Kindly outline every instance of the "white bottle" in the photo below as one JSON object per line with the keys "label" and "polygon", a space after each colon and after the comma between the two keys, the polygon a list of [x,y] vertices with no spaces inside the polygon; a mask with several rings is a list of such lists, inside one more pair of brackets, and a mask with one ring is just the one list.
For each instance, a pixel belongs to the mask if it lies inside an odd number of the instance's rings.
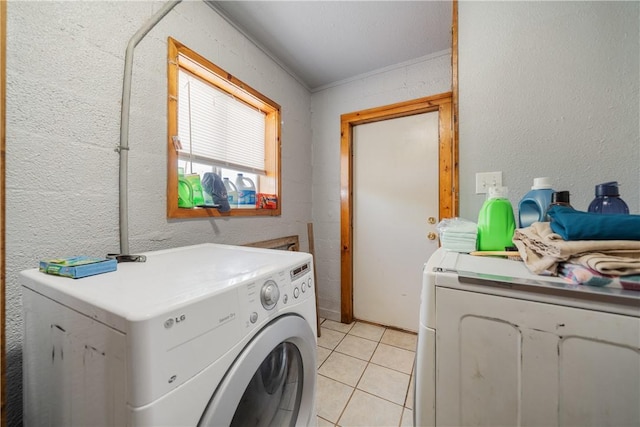
{"label": "white bottle", "polygon": [[224,185],[226,189],[228,201],[231,209],[234,209],[238,207],[238,192],[236,187],[233,182],[230,181],[226,176],[223,180]]}
{"label": "white bottle", "polygon": [[254,184],[252,180],[246,177],[244,177],[242,173],[238,173],[236,180],[236,185],[238,197],[238,209],[255,209],[256,207],[255,197],[256,193],[256,189]]}

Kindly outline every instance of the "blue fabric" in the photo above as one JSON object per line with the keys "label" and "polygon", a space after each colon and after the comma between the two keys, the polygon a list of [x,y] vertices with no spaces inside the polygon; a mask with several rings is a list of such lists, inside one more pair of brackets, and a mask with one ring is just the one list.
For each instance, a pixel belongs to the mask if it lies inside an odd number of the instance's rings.
{"label": "blue fabric", "polygon": [[203,174],[202,183],[203,190],[212,196],[213,203],[219,206],[217,209],[221,212],[227,212],[231,209],[229,204],[227,191],[222,180],[219,175],[211,172],[207,172]]}
{"label": "blue fabric", "polygon": [[551,229],[565,240],[569,241],[574,240],[640,240],[640,215],[616,214],[601,214],[578,211],[566,206],[552,205],[547,212],[551,222]]}

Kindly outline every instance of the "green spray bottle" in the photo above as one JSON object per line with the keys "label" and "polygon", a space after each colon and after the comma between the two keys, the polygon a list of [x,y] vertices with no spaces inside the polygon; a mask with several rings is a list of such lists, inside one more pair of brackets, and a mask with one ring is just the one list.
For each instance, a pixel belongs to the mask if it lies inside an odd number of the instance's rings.
{"label": "green spray bottle", "polygon": [[478,222],[478,234],[477,238],[478,250],[483,251],[504,251],[506,247],[509,247],[513,245],[512,241],[515,229],[515,219],[512,206],[510,202],[507,198],[507,187],[489,187],[488,192],[488,198],[484,203],[479,213]]}

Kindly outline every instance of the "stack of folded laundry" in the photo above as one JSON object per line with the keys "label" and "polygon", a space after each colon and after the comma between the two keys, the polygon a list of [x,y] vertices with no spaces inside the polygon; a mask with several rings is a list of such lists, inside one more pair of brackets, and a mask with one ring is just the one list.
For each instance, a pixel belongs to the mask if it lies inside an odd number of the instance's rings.
{"label": "stack of folded laundry", "polygon": [[581,265],[566,263],[562,263],[559,271],[559,275],[565,278],[574,284],[600,287],[623,288],[621,289],[640,291],[640,274],[636,275],[628,275],[620,276],[603,274],[597,271]]}
{"label": "stack of folded laundry", "polygon": [[515,230],[514,242],[522,259],[530,270],[537,274],[545,274],[560,275],[575,283],[596,286],[620,287],[625,289],[640,290],[640,215],[611,214],[607,215],[583,212],[564,206],[552,206],[548,212],[551,222],[535,222],[529,227]]}
{"label": "stack of folded laundry", "polygon": [[438,224],[437,229],[439,233],[441,245],[444,249],[457,252],[466,253],[472,252],[476,250],[477,229],[477,224],[473,222],[460,218],[454,218],[452,219],[445,219]]}

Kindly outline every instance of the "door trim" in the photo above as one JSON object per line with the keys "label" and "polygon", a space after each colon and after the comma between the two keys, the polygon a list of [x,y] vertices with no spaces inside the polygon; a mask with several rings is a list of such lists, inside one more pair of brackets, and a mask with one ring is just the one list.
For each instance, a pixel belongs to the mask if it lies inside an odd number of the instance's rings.
{"label": "door trim", "polygon": [[430,112],[439,111],[439,219],[455,217],[458,211],[458,166],[456,157],[457,149],[457,140],[454,135],[453,116],[453,101],[451,92],[431,96],[380,107],[345,114],[341,116],[341,149],[340,153],[341,183],[341,322],[350,324],[353,320],[353,254],[352,250],[353,234],[353,126]]}
{"label": "door trim", "polygon": [[0,405],[1,409],[0,418],[0,426],[7,426],[7,417],[6,413],[7,397],[6,371],[7,367],[6,354],[5,296],[6,284],[6,197],[5,193],[6,183],[6,28],[7,2],[3,0],[0,4],[0,126]]}

